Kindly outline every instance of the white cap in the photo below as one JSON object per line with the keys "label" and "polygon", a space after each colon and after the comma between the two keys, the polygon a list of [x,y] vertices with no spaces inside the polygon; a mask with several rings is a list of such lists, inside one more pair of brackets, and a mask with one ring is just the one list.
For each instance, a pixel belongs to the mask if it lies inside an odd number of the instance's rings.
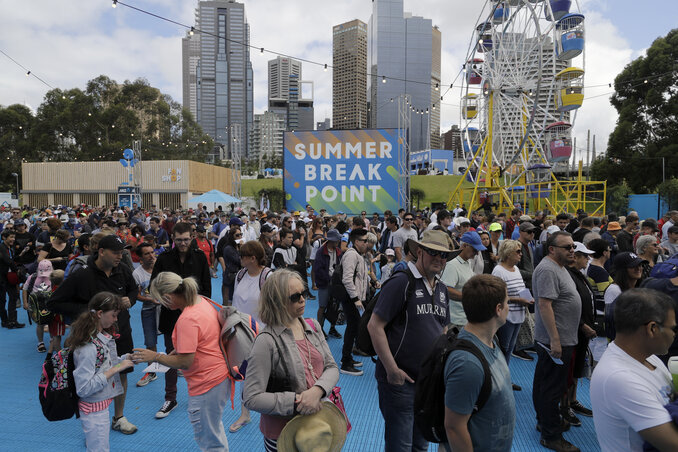
{"label": "white cap", "polygon": [[594,254],[595,252],[587,248],[583,243],[575,241],[574,243],[575,247],[575,252],[578,252],[586,254]]}
{"label": "white cap", "polygon": [[553,234],[553,233],[561,231],[561,229],[557,226],[556,225],[552,225],[547,228],[547,233],[549,234]]}
{"label": "white cap", "polygon": [[395,256],[395,253],[393,249],[388,248],[387,250],[386,248],[385,255],[388,256]]}

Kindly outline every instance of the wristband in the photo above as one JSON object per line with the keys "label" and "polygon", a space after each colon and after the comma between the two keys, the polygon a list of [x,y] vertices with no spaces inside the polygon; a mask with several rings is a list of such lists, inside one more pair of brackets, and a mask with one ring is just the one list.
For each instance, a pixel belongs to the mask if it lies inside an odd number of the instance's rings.
{"label": "wristband", "polygon": [[355,303],[354,304],[360,301],[360,298],[358,297],[353,297],[355,298],[351,298],[351,302]]}

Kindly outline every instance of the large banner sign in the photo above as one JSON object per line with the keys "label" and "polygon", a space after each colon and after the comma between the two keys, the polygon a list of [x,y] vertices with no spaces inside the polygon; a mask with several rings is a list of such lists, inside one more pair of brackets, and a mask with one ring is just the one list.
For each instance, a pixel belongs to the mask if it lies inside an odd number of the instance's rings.
{"label": "large banner sign", "polygon": [[372,130],[347,130],[304,132],[285,132],[284,137],[284,189],[286,193],[286,207],[288,211],[303,210],[308,203],[317,211],[324,208],[329,213],[343,212],[349,214],[358,214],[362,211],[383,213],[387,209],[397,213],[398,207],[398,189],[400,178],[398,172],[398,141],[397,129],[376,129]]}

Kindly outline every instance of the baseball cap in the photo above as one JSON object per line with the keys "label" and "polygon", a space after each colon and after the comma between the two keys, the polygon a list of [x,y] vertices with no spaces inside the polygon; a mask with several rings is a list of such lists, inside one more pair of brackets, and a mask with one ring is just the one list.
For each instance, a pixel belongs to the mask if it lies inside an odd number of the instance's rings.
{"label": "baseball cap", "polygon": [[261,232],[268,233],[275,231],[273,230],[275,229],[271,226],[267,224],[265,224],[261,226]]}
{"label": "baseball cap", "polygon": [[395,253],[393,249],[388,248],[387,250],[386,248],[385,255],[388,256],[395,256]]}
{"label": "baseball cap", "polygon": [[478,233],[474,231],[468,231],[462,236],[460,240],[462,243],[466,243],[470,245],[475,249],[479,251],[487,250],[486,248],[482,243],[481,239]]}
{"label": "baseball cap", "polygon": [[23,220],[19,219],[16,220],[15,219],[13,223],[15,227],[20,226],[26,226],[25,222]]}
{"label": "baseball cap", "polygon": [[240,218],[236,217],[232,218],[231,218],[229,222],[230,225],[242,226],[244,224]]}
{"label": "baseball cap", "polygon": [[574,242],[575,248],[575,252],[577,252],[587,254],[594,254],[595,252],[587,248],[583,243],[576,241]]}
{"label": "baseball cap", "polygon": [[490,232],[497,231],[502,231],[502,228],[500,224],[498,223],[492,223],[491,225],[490,223],[489,230]]}
{"label": "baseball cap", "polygon": [[523,232],[527,232],[535,230],[536,228],[530,221],[526,221],[526,222],[521,223],[519,227],[519,231]]}
{"label": "baseball cap", "polygon": [[636,253],[629,252],[624,252],[617,254],[613,261],[613,270],[624,268],[633,268],[638,266],[644,261],[635,254]]}
{"label": "baseball cap", "polygon": [[620,230],[622,229],[619,222],[614,221],[608,223],[607,230],[610,231]]}
{"label": "baseball cap", "polygon": [[547,227],[547,232],[548,234],[552,234],[558,232],[562,231],[561,230],[558,226],[554,225]]}
{"label": "baseball cap", "polygon": [[206,230],[204,226],[205,225],[199,224],[196,227],[196,232],[205,232]]}
{"label": "baseball cap", "polygon": [[53,270],[53,266],[50,260],[44,259],[38,264],[38,270],[37,268],[38,277],[49,277]]}
{"label": "baseball cap", "polygon": [[107,249],[115,251],[121,251],[127,247],[123,241],[118,237],[114,235],[108,235],[100,240],[98,247],[100,249]]}
{"label": "baseball cap", "polygon": [[337,229],[330,229],[327,233],[326,237],[328,241],[340,242],[341,240],[341,235],[338,231]]}
{"label": "baseball cap", "polygon": [[338,211],[337,213],[338,215],[342,215],[345,213],[342,211]]}

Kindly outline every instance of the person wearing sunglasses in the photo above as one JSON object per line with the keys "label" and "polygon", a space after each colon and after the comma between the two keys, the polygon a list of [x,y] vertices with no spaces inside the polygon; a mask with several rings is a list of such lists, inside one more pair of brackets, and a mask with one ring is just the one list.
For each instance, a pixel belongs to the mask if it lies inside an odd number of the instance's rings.
{"label": "person wearing sunglasses", "polygon": [[403,246],[406,241],[410,239],[414,240],[418,240],[418,235],[417,231],[414,227],[414,215],[407,211],[402,218],[402,225],[393,235],[393,240],[392,245],[396,255],[396,261],[399,262],[405,259],[405,255],[403,252]]}
{"label": "person wearing sunglasses", "polygon": [[306,301],[303,295],[304,285],[298,273],[287,269],[281,269],[272,273],[262,286],[259,304],[259,316],[266,326],[256,338],[247,362],[247,377],[244,384],[243,400],[246,408],[261,413],[259,426],[264,438],[264,451],[277,451],[277,440],[283,428],[296,415],[309,415],[320,411],[322,398],[330,393],[338,381],[339,373],[319,323],[312,319],[303,319]]}
{"label": "person wearing sunglasses", "polygon": [[590,385],[592,408],[595,413],[594,422],[597,438],[603,452],[622,451],[638,452],[646,450],[678,451],[678,430],[665,406],[675,406],[670,404],[672,388],[670,372],[658,356],[666,354],[676,335],[675,302],[667,295],[658,291],[646,289],[630,289],[620,295],[615,304],[614,315],[617,331],[616,339],[609,344],[593,373]]}
{"label": "person wearing sunglasses", "polygon": [[533,389],[533,402],[538,421],[537,428],[541,433],[540,444],[550,449],[566,451],[580,451],[578,448],[563,438],[562,432],[569,427],[569,423],[561,418],[561,400],[567,389],[567,382],[570,374],[574,349],[578,342],[578,333],[581,316],[582,302],[575,283],[572,279],[566,267],[573,264],[575,260],[575,246],[570,233],[560,231],[550,235],[546,243],[547,254],[534,271],[532,278],[532,289],[535,302],[535,347],[538,358],[534,374]]}
{"label": "person wearing sunglasses", "polygon": [[[395,270],[390,279],[385,282],[368,325],[368,330],[378,358],[375,373],[379,396],[379,405],[385,424],[385,451],[400,450],[428,451],[428,443],[414,422],[414,383],[419,375],[421,357],[429,354],[434,342],[442,333],[443,329],[449,322],[448,299],[447,288],[438,276],[452,256],[453,248],[451,238],[442,230],[425,231],[421,240],[408,240],[405,245],[416,255],[416,262],[409,262],[405,270]],[[413,291],[407,287],[414,283]],[[412,294],[408,300],[407,293]]]}

